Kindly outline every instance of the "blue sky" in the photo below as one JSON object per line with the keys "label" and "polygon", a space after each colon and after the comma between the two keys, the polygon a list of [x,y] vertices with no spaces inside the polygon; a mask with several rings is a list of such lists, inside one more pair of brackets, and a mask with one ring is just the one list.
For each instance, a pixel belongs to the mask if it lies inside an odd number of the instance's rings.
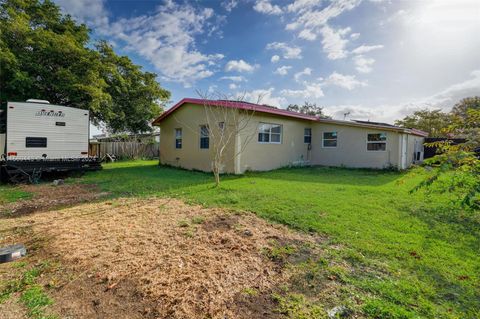
{"label": "blue sky", "polygon": [[160,84],[172,92],[172,104],[184,97],[198,97],[196,90],[204,92],[216,92],[233,97],[241,96],[246,99],[284,108],[291,103],[311,102],[325,107],[326,113],[338,119],[343,119],[343,113],[350,112],[349,118],[392,121],[423,107],[448,109],[461,98],[480,94],[480,1],[474,0],[437,1],[325,0],[288,0],[146,1],[56,0],[63,10],[92,28],[94,37],[108,40],[119,54],[126,55],[146,70],[157,73]]}

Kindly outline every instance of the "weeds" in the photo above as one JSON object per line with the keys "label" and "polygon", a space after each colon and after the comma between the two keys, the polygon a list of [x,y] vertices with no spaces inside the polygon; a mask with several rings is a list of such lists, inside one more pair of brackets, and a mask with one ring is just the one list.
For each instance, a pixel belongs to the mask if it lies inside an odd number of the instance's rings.
{"label": "weeds", "polygon": [[245,287],[242,291],[243,294],[249,296],[254,297],[252,296],[256,296],[260,293],[259,292],[257,289],[248,287],[246,289]]}
{"label": "weeds", "polygon": [[277,311],[289,318],[300,319],[323,319],[328,318],[326,313],[321,305],[314,304],[306,300],[304,296],[300,294],[294,294],[290,293],[285,296],[283,296],[276,294],[273,295],[274,300],[278,303]]}
{"label": "weeds", "polygon": [[203,224],[205,222],[205,218],[202,216],[194,216],[191,221],[193,225],[194,224]]}
{"label": "weeds", "polygon": [[[47,306],[52,304],[53,302],[44,291],[42,287],[37,284],[37,278],[51,265],[47,262],[44,262],[25,271],[20,278],[10,281],[0,294],[0,303],[5,302],[14,293],[21,293],[20,300],[26,307],[28,310],[28,316],[33,319],[55,319],[55,316],[46,315],[44,311]],[[22,268],[27,267],[26,262],[22,262],[15,265],[15,267]]]}

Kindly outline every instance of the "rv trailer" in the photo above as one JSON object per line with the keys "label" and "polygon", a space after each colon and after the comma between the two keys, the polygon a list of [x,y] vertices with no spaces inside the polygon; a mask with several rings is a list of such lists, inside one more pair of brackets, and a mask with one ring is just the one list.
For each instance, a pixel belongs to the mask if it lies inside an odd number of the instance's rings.
{"label": "rv trailer", "polygon": [[92,170],[101,169],[100,160],[95,157],[90,157],[88,153],[89,133],[89,111],[81,109],[51,104],[42,100],[29,100],[25,102],[8,102],[0,112],[0,172],[2,181],[21,182],[36,182],[43,172],[59,172]]}

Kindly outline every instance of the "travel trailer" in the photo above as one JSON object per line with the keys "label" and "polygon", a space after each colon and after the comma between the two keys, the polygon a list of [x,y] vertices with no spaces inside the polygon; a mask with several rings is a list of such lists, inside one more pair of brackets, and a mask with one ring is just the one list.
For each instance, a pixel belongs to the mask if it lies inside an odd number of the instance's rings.
{"label": "travel trailer", "polygon": [[102,168],[97,157],[90,157],[88,153],[89,133],[89,111],[81,109],[51,104],[47,101],[30,99],[26,102],[8,102],[0,112],[0,167],[2,180],[16,182],[34,182],[38,180],[43,172],[62,172],[76,170],[93,170]]}

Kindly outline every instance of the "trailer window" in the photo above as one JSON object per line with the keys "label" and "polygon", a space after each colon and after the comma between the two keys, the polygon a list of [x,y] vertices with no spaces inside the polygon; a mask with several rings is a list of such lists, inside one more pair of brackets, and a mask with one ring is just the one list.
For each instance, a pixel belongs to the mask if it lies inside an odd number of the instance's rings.
{"label": "trailer window", "polygon": [[46,148],[47,146],[47,138],[43,137],[26,137],[26,147],[29,148]]}
{"label": "trailer window", "polygon": [[56,126],[66,126],[66,122],[56,122]]}

